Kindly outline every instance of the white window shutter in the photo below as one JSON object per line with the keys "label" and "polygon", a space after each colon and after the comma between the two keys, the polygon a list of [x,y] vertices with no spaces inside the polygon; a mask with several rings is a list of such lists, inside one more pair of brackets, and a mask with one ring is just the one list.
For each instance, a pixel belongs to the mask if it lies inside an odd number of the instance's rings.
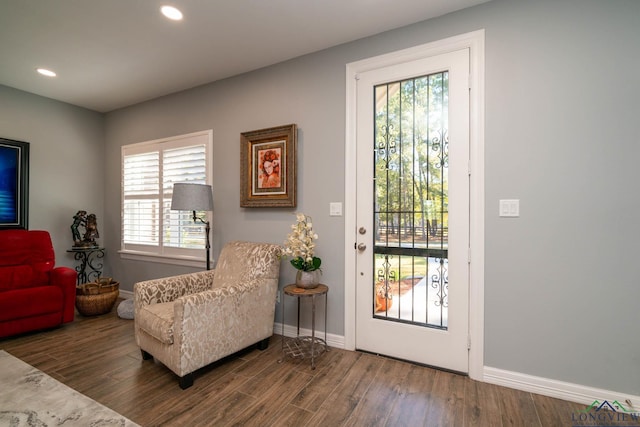
{"label": "white window shutter", "polygon": [[[125,146],[122,151],[122,250],[161,256],[200,257],[204,252],[205,238],[204,225],[194,223],[191,212],[170,210],[173,184],[183,182],[210,184],[208,175],[211,146],[211,130],[187,135]],[[207,216],[207,212],[200,212],[199,217]]]}

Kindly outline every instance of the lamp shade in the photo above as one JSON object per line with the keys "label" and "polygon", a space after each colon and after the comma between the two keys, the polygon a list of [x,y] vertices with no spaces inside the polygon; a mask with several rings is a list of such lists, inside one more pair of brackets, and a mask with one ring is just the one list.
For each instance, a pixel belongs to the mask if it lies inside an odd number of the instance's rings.
{"label": "lamp shade", "polygon": [[213,203],[212,186],[210,185],[187,183],[175,183],[173,187],[173,192],[171,206],[171,210],[207,211],[213,211]]}

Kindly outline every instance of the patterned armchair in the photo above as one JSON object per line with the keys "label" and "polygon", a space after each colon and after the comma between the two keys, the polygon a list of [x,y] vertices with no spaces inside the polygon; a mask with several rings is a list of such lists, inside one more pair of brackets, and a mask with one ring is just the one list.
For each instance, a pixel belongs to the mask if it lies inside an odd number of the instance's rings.
{"label": "patterned armchair", "polygon": [[280,265],[280,246],[271,244],[242,242],[230,242],[222,249],[216,268],[212,270],[141,282],[134,284],[134,322],[136,343],[141,347],[143,359],[155,358],[179,376],[179,383],[182,390],[193,385],[193,372],[222,358],[257,343],[260,350],[266,349],[273,330],[276,297]]}

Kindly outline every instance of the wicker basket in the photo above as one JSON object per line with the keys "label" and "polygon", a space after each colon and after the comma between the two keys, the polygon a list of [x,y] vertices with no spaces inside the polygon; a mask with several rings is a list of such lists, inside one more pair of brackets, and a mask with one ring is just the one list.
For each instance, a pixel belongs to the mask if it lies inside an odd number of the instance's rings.
{"label": "wicker basket", "polygon": [[88,316],[99,315],[109,313],[112,309],[119,295],[119,282],[113,282],[106,285],[101,285],[97,283],[89,283],[78,286],[76,290],[76,308],[81,315]]}
{"label": "wicker basket", "polygon": [[107,281],[102,278],[95,281],[97,282],[83,284],[76,287],[76,295],[96,295],[105,293],[109,293],[115,291],[119,289],[119,283],[114,281],[110,278],[107,278]]}

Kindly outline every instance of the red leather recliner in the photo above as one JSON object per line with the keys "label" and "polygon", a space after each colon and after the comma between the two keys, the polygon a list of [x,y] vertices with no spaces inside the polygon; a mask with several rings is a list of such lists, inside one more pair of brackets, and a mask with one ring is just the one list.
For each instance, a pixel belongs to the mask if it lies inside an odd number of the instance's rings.
{"label": "red leather recliner", "polygon": [[0,338],[29,331],[51,328],[74,320],[74,310],[77,273],[70,267],[55,267],[55,255],[50,236],[46,230],[0,230]]}

